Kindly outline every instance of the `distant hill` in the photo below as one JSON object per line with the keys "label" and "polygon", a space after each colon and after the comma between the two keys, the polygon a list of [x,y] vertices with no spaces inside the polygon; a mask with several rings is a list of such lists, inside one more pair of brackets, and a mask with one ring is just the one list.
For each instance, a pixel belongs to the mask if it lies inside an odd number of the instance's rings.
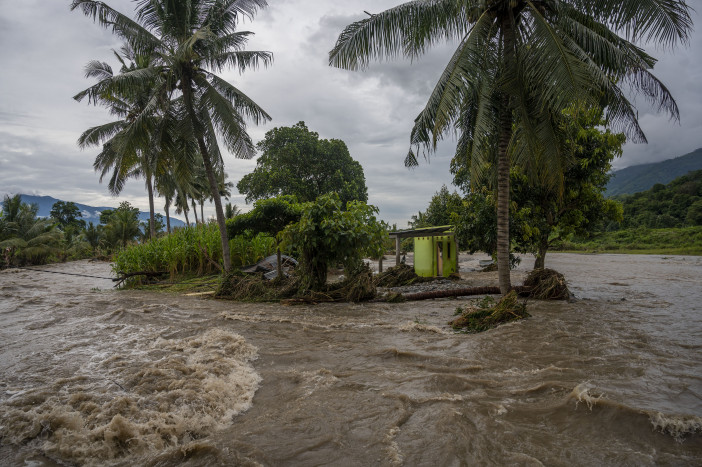
{"label": "distant hill", "polygon": [[621,194],[632,194],[647,190],[657,183],[667,184],[675,179],[692,171],[702,169],[702,147],[686,155],[656,163],[651,163],[632,166],[615,171],[606,188],[606,196],[611,197]]}
{"label": "distant hill", "polygon": [[[39,196],[20,194],[22,201],[26,203],[35,203],[39,206],[38,216],[43,217],[49,217],[52,206],[58,201],[66,201],[47,196]],[[117,207],[97,207],[79,203],[75,203],[77,207],[81,210],[82,219],[88,222],[92,222],[99,225],[99,216],[102,211],[108,209],[114,209]],[[171,216],[171,227],[181,227],[185,226],[185,222]],[[149,219],[149,212],[140,211],[139,216],[139,220],[146,221]]]}

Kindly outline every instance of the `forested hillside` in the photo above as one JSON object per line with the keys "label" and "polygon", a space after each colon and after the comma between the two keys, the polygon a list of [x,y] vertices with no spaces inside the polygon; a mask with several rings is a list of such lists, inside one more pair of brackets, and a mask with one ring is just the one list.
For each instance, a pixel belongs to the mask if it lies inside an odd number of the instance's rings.
{"label": "forested hillside", "polygon": [[688,154],[661,162],[631,166],[614,172],[606,188],[606,196],[611,197],[622,194],[631,194],[641,192],[649,189],[657,183],[666,184],[692,171],[702,169],[702,147]]}
{"label": "forested hillside", "polygon": [[622,224],[623,229],[635,227],[662,228],[681,227],[702,225],[702,170],[697,170],[675,179],[667,185],[657,183],[649,190],[631,195],[623,195],[617,198],[623,205],[624,214]]}

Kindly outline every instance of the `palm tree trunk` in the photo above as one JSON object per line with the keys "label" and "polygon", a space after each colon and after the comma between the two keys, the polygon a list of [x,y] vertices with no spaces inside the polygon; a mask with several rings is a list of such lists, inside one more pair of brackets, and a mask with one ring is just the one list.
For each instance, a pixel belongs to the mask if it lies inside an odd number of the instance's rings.
{"label": "palm tree trunk", "polygon": [[201,217],[201,221],[204,225],[204,200],[200,200],[200,210],[201,214],[200,219]]}
{"label": "palm tree trunk", "polygon": [[187,226],[190,226],[188,214],[188,211],[185,209],[183,209],[183,211],[186,221]]}
{"label": "palm tree trunk", "polygon": [[166,215],[167,227],[167,231],[169,235],[171,232],[170,218],[169,211],[171,201],[168,197],[164,206],[164,210]]}
{"label": "palm tree trunk", "polygon": [[152,178],[151,174],[147,174],[146,178],[147,188],[149,199],[149,210],[150,239],[154,239],[156,237],[155,222],[155,216],[154,199]]}
{"label": "palm tree trunk", "polygon": [[[502,95],[497,161],[497,258],[499,287],[502,294],[506,295],[511,289],[511,283],[509,257],[510,249],[509,229],[510,167],[510,157],[508,153],[508,147],[512,132],[512,123],[509,97],[506,93]],[[514,32],[512,28],[512,20],[509,14],[505,14],[501,24],[504,44],[505,63],[506,73],[510,73],[510,68],[514,63]]]}
{"label": "palm tree trunk", "polygon": [[498,279],[501,293],[504,295],[508,293],[511,287],[511,283],[509,259],[510,248],[509,231],[509,198],[510,182],[509,178],[510,160],[509,155],[507,150],[511,134],[511,124],[510,113],[507,106],[503,104],[503,114],[501,117],[501,126],[498,147],[498,156],[497,169],[498,173],[497,182],[497,255]]}
{"label": "palm tree trunk", "polygon": [[231,261],[228,236],[227,235],[226,224],[217,182],[207,147],[205,143],[202,129],[195,112],[193,104],[192,85],[190,76],[183,76],[182,87],[183,95],[185,106],[194,127],[198,144],[200,150],[215,206],[216,212],[216,216],[219,228],[222,246],[223,266],[224,272],[227,273],[231,270]]}
{"label": "palm tree trunk", "polygon": [[195,218],[195,222],[196,226],[200,223],[198,219],[196,202],[195,201],[194,197],[191,201],[192,201],[192,205]]}

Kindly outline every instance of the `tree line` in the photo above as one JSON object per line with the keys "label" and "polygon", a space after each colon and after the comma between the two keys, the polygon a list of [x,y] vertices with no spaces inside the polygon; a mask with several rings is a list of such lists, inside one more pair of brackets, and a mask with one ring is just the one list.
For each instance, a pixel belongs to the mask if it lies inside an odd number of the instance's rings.
{"label": "tree line", "polygon": [[[99,224],[87,223],[82,219],[82,214],[74,202],[58,201],[52,206],[49,217],[43,218],[37,216],[39,209],[37,204],[23,203],[19,194],[13,196],[5,195],[0,212],[0,250],[2,257],[0,264],[4,267],[43,264],[49,262],[105,256],[138,240],[144,241],[151,238],[149,224],[138,221],[139,210],[123,201],[117,209],[101,211]],[[161,216],[157,214],[155,226],[157,233],[162,233],[164,227]]]}
{"label": "tree line", "polygon": [[[588,214],[570,208],[568,177],[587,179],[586,174],[569,174],[597,161],[583,160],[568,128],[571,120],[593,113],[616,134],[624,133],[631,142],[646,142],[630,95],[640,95],[674,119],[680,118],[678,108],[668,89],[651,72],[656,61],[639,44],[648,41],[671,47],[687,43],[692,26],[689,6],[683,1],[652,0],[648,3],[631,0],[596,2],[536,0],[497,0],[486,2],[442,0],[408,2],[346,26],[329,55],[329,65],[352,70],[366,68],[371,60],[400,54],[415,58],[437,41],[455,37],[459,44],[414,125],[405,165],[417,166],[420,154],[429,157],[446,133],[458,135],[453,168],[474,195],[494,196],[496,233],[495,242],[501,292],[510,290],[509,255],[512,243],[510,215],[513,192],[530,191],[524,197],[535,202],[521,208],[548,221],[527,233],[543,246],[556,224],[548,213],[586,218]],[[201,163],[216,210],[222,244],[224,269],[231,269],[218,177],[224,171],[220,141],[237,157],[251,158],[256,150],[246,131],[245,117],[257,124],[271,117],[237,88],[215,74],[230,66],[241,71],[271,64],[272,53],[242,50],[251,33],[236,31],[241,18],[250,18],[267,3],[263,0],[165,1],[140,2],[134,20],[97,1],[75,0],[72,5],[126,41],[118,75],[102,62],[90,62],[85,74],[99,81],[75,97],[107,108],[121,120],[88,130],[81,138],[81,146],[104,144],[95,165],[104,175],[111,173],[110,183],[117,189],[130,176],[144,176],[149,193],[163,167],[177,182],[186,181]],[[296,174],[285,174],[272,184],[295,181]],[[242,187],[259,178],[253,174]],[[338,152],[332,141],[327,149]],[[314,185],[312,178],[302,185]],[[599,207],[595,199],[588,206]]]}

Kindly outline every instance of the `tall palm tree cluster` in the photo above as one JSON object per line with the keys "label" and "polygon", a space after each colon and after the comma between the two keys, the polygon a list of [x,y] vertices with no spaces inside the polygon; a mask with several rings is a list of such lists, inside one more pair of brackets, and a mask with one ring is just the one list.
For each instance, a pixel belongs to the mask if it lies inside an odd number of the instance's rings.
{"label": "tall palm tree cluster", "polygon": [[436,149],[438,141],[448,133],[456,133],[458,141],[454,162],[470,169],[472,185],[491,180],[497,188],[497,251],[500,288],[503,294],[510,290],[509,259],[509,170],[515,163],[536,182],[553,186],[556,193],[563,190],[563,173],[573,161],[563,149],[565,136],[559,130],[559,122],[568,106],[605,108],[608,126],[625,133],[632,141],[645,142],[631,98],[638,94],[677,121],[679,117],[677,105],[668,90],[651,72],[656,62],[638,43],[652,43],[665,48],[687,43],[692,27],[690,8],[684,0],[414,0],[353,23],[344,29],[329,56],[330,65],[351,70],[366,68],[371,60],[402,55],[415,58],[439,41],[454,39],[459,45],[438,81],[425,107],[416,118],[406,165],[417,166],[417,153],[421,151],[426,156]]}
{"label": "tall palm tree cluster", "polygon": [[[232,184],[226,181],[223,159],[218,140],[238,158],[251,158],[255,153],[255,147],[246,130],[245,117],[257,124],[270,120],[270,116],[240,90],[215,74],[232,66],[239,71],[269,65],[272,60],[271,52],[243,50],[251,33],[235,30],[242,18],[252,18],[257,11],[267,5],[266,0],[143,0],[137,3],[134,19],[117,11],[100,1],[73,0],[71,10],[78,9],[123,40],[125,45],[115,54],[121,66],[116,74],[107,63],[92,60],[86,67],[86,76],[98,82],[74,96],[76,100],[106,107],[117,120],[86,130],[78,140],[81,147],[103,145],[93,164],[102,179],[109,175],[108,189],[115,194],[120,192],[129,178],[144,178],[149,196],[151,217],[150,230],[154,237],[154,190],[164,197],[169,231],[171,207],[187,216],[191,205],[197,222],[204,220],[203,206],[206,199],[214,202],[222,242],[224,270],[230,270],[231,263],[221,196],[229,197]],[[198,221],[197,203],[201,207]]]}
{"label": "tall palm tree cluster", "polygon": [[6,194],[0,206],[0,266],[10,266],[14,261],[23,264],[29,262],[42,263],[53,253],[57,252],[62,238],[61,230],[55,229],[55,223],[51,218],[37,218],[38,205],[23,203],[19,194],[11,197]]}

